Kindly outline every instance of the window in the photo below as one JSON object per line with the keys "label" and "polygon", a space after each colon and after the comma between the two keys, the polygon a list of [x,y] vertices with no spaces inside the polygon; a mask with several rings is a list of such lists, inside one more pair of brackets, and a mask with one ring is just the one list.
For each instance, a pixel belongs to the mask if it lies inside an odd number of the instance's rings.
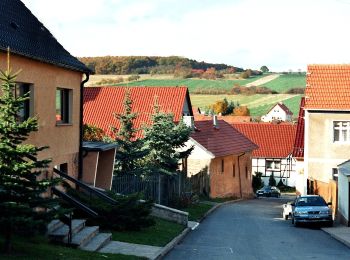
{"label": "window", "polygon": [[332,179],[336,181],[338,180],[338,169],[336,168],[332,168]]}
{"label": "window", "polygon": [[350,142],[350,121],[337,121],[333,122],[333,141],[336,142]]}
{"label": "window", "polygon": [[233,177],[235,178],[236,173],[235,175],[236,172],[235,171],[235,164],[233,162]]}
{"label": "window", "polygon": [[279,159],[278,161],[272,160],[266,160],[266,169],[274,171],[276,171],[280,170],[281,166],[281,162]]}
{"label": "window", "polygon": [[245,167],[246,179],[248,179],[248,167],[247,166]]}
{"label": "window", "polygon": [[72,102],[72,90],[70,89],[66,89],[58,88],[56,91],[56,123],[59,124],[66,124],[71,123],[71,112]]}
{"label": "window", "polygon": [[28,119],[33,113],[32,114],[33,97],[31,84],[25,83],[16,83],[14,94],[16,98],[21,97],[25,96],[23,95],[28,95],[28,99],[24,101],[23,105],[18,114],[18,119],[21,123],[22,122]]}
{"label": "window", "polygon": [[224,173],[224,159],[222,159],[221,162],[221,172]]}

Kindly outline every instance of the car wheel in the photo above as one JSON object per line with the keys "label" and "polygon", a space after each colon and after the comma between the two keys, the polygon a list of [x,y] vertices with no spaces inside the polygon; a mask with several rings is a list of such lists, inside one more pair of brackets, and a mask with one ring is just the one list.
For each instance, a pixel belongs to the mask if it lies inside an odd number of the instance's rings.
{"label": "car wheel", "polygon": [[293,221],[294,227],[298,227],[299,225],[299,224],[296,220],[295,222],[295,218]]}
{"label": "car wheel", "polygon": [[328,222],[327,225],[328,227],[332,227],[333,225],[333,221],[332,220]]}

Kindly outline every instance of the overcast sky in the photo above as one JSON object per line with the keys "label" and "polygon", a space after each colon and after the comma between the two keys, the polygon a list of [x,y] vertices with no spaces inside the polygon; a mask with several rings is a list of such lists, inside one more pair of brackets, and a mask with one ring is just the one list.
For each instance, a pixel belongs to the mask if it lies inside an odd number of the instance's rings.
{"label": "overcast sky", "polygon": [[229,64],[246,68],[258,69],[264,64],[274,71],[306,69],[306,64],[323,63],[350,63],[350,0],[48,0],[22,0],[32,12],[51,32],[66,49],[74,56],[110,56],[147,55],[162,56],[177,55],[208,62]]}

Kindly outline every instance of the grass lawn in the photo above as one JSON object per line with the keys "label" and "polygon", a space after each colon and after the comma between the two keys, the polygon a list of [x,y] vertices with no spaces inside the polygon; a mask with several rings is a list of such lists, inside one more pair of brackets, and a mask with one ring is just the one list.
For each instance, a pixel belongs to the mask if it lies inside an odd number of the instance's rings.
{"label": "grass lawn", "polygon": [[213,206],[214,205],[210,205],[199,203],[195,203],[197,204],[192,204],[188,207],[180,209],[189,213],[189,220],[192,221],[198,221],[203,217],[206,212],[210,210]]}
{"label": "grass lawn", "polygon": [[[92,252],[84,251],[56,245],[50,244],[47,239],[43,236],[38,236],[36,237],[32,237],[22,238],[16,237],[13,242],[14,246],[13,254],[9,255],[4,255],[0,250],[0,259],[22,259],[29,260],[48,259],[53,260],[57,259],[72,260],[85,259],[83,260],[114,259],[122,260],[145,259],[138,257],[134,256],[130,256],[118,254],[112,254]],[[1,236],[0,238],[0,246],[2,250],[4,240]]]}
{"label": "grass lawn", "polygon": [[299,110],[299,106],[302,95],[288,94],[280,94],[272,95],[274,94],[266,95],[259,94],[247,96],[243,95],[198,95],[190,94],[191,102],[194,107],[204,108],[214,103],[218,100],[223,100],[221,99],[227,98],[228,101],[233,101],[236,105],[238,101],[239,105],[247,105],[250,110],[252,116],[261,116],[265,114],[272,106],[281,101],[288,106],[288,107],[293,113],[295,118],[298,114]]}
{"label": "grass lawn", "polygon": [[115,231],[112,232],[112,239],[117,241],[148,245],[157,246],[164,246],[183,231],[185,227],[179,224],[160,219],[156,218],[156,225],[144,229],[140,231],[117,232]]}
{"label": "grass lawn", "polygon": [[301,73],[303,74],[283,74],[281,75],[277,78],[273,80],[262,85],[266,87],[276,91],[280,93],[284,93],[288,90],[294,88],[305,88],[306,86],[306,77],[305,73]]}
{"label": "grass lawn", "polygon": [[263,76],[256,76],[248,79],[229,79],[231,80],[223,79],[212,80],[200,79],[175,79],[177,78],[169,79],[148,79],[136,81],[128,83],[121,83],[116,86],[184,86],[188,87],[189,91],[192,92],[195,90],[203,89],[204,90],[211,90],[215,95],[218,90],[230,91],[235,84],[244,85],[254,81],[258,79]]}

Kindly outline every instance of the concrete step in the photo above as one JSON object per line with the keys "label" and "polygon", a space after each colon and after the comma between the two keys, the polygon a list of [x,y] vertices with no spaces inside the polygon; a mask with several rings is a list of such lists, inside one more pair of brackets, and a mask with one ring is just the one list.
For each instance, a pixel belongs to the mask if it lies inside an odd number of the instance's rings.
{"label": "concrete step", "polygon": [[78,247],[83,250],[90,251],[96,251],[100,249],[106,245],[111,241],[112,235],[111,233],[99,233],[94,237],[87,243],[83,246]]}
{"label": "concrete step", "polygon": [[57,219],[53,220],[47,225],[47,234],[49,234],[56,230],[57,229],[63,226],[64,224],[64,223]]}
{"label": "concrete step", "polygon": [[[48,234],[51,239],[57,241],[63,241],[63,239],[67,237],[69,232],[69,229],[68,225],[62,225],[62,226],[53,231],[49,233]],[[77,233],[84,228],[86,220],[82,219],[76,219],[72,220],[72,235],[76,234]]]}
{"label": "concrete step", "polygon": [[[77,233],[73,235],[72,240],[72,245],[77,246],[83,246],[90,242],[91,239],[99,233],[99,227],[97,226],[92,226],[90,227],[85,227]],[[65,244],[66,243],[68,242],[66,237],[64,240]]]}

